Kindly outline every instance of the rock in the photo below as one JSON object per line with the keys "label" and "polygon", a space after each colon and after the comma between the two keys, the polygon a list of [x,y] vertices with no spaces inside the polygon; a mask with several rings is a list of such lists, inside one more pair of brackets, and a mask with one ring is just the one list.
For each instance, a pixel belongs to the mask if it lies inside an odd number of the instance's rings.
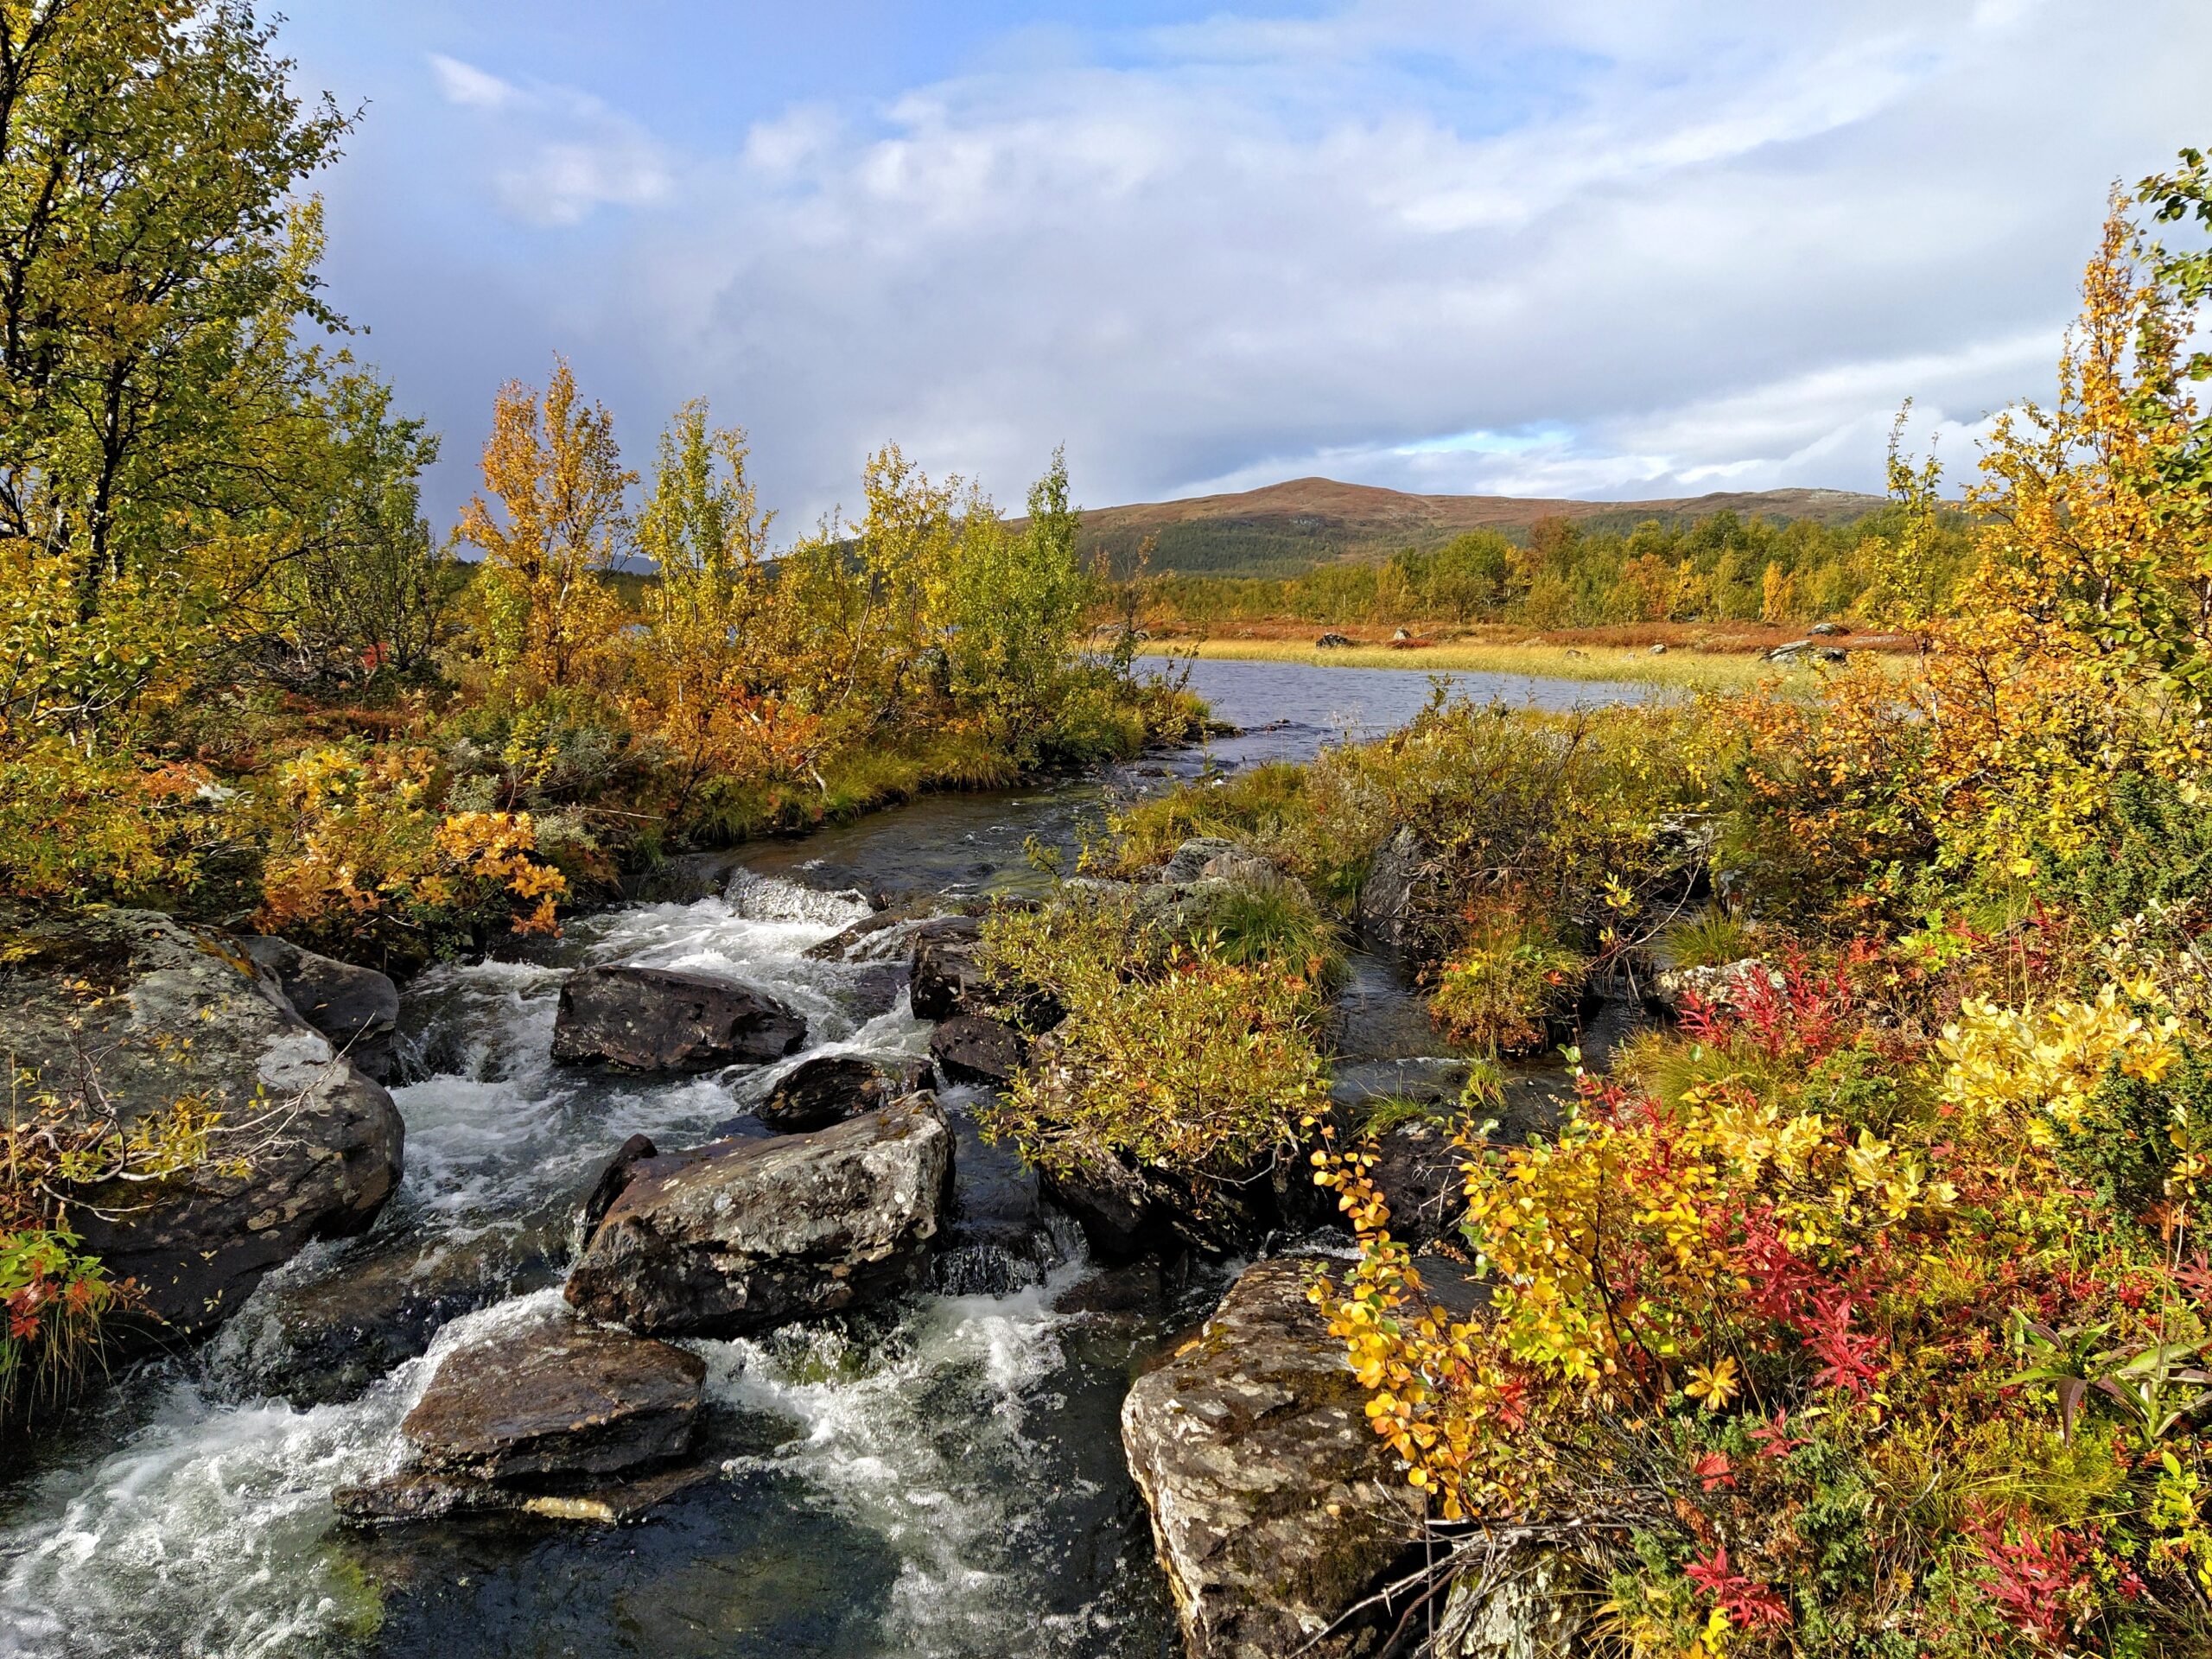
{"label": "rock", "polygon": [[1567,1553],[1541,1545],[1519,1545],[1508,1532],[1495,1537],[1493,1547],[1504,1563],[1497,1573],[1465,1572],[1452,1585],[1428,1650],[1437,1659],[1566,1659],[1584,1650],[1580,1640],[1594,1601],[1592,1580],[1602,1585],[1607,1573],[1580,1568]]}
{"label": "rock", "polygon": [[609,1160],[579,1210],[578,1236],[588,1238],[629,1181],[636,1165],[659,1156],[657,1146],[650,1137],[639,1132],[628,1137]]}
{"label": "rock", "polygon": [[1415,1247],[1452,1232],[1466,1209],[1461,1163],[1465,1155],[1453,1147],[1448,1125],[1430,1118],[1402,1123],[1380,1136],[1370,1148],[1378,1160],[1368,1173],[1390,1211],[1390,1230],[1393,1236]]}
{"label": "rock", "polygon": [[1813,625],[1808,631],[1809,634],[1819,637],[1829,637],[1849,632],[1848,629],[1831,621],[1823,621]]}
{"label": "rock", "polygon": [[1151,1191],[1142,1174],[1107,1153],[1102,1152],[1068,1165],[1047,1169],[1040,1177],[1046,1192],[1075,1218],[1095,1255],[1109,1262],[1126,1262],[1160,1243],[1164,1230],[1154,1208]]}
{"label": "rock", "polygon": [[555,1287],[563,1280],[572,1229],[571,1209],[563,1202],[505,1225],[433,1241],[382,1233],[352,1243],[303,1275],[287,1271],[267,1281],[217,1338],[214,1373],[250,1394],[281,1397],[296,1407],[341,1403],[359,1397],[375,1380],[427,1351],[440,1331],[455,1319],[512,1296]]}
{"label": "rock", "polygon": [[1041,1281],[1065,1255],[1044,1211],[1039,1176],[1011,1145],[986,1141],[969,1112],[957,1109],[950,1115],[956,1138],[953,1202],[944,1248],[934,1262],[932,1285],[940,1291],[952,1295],[1003,1294]]}
{"label": "rock", "polygon": [[630,1180],[591,1236],[567,1284],[567,1300],[583,1313],[650,1333],[737,1335],[883,1299],[920,1283],[947,1219],[952,1158],[952,1133],[933,1096],[918,1092],[886,1108],[816,1133],[721,1142],[634,1165]]}
{"label": "rock", "polygon": [[1653,982],[1653,998],[1662,1007],[1679,1017],[1693,1000],[1705,1007],[1731,1014],[1741,1013],[1752,975],[1764,975],[1770,986],[1778,990],[1784,983],[1783,975],[1756,958],[1747,957],[1726,964],[1669,969],[1658,974]]}
{"label": "rock", "polygon": [[1814,653],[1817,660],[1828,664],[1840,664],[1847,662],[1847,653],[1844,649],[1834,646],[1821,646],[1816,648]]}
{"label": "rock", "polygon": [[1400,626],[1395,630],[1390,637],[1393,643],[1402,643],[1411,640],[1414,637],[1407,628]]}
{"label": "rock", "polygon": [[921,1086],[923,1067],[912,1061],[888,1066],[861,1056],[830,1055],[806,1060],[777,1084],[766,1100],[755,1109],[755,1116],[770,1129],[779,1134],[812,1132],[882,1107]]}
{"label": "rock", "polygon": [[1763,654],[1765,660],[1788,663],[1795,661],[1799,655],[1810,647],[1810,639],[1801,639],[1777,645]]}
{"label": "rock", "polygon": [[1157,871],[1158,879],[1165,884],[1181,885],[1197,881],[1205,875],[1208,866],[1218,859],[1236,855],[1239,850],[1236,842],[1220,836],[1195,836],[1183,842]]}
{"label": "rock", "polygon": [[1665,642],[1656,642],[1649,647],[1648,654],[1655,656],[1667,654],[1669,648]]}
{"label": "rock", "polygon": [[1132,1474],[1151,1514],[1154,1535],[1192,1659],[1281,1659],[1296,1652],[1328,1659],[1372,1650],[1371,1632],[1315,1638],[1378,1584],[1421,1529],[1422,1508],[1366,1418],[1364,1395],[1349,1368],[1344,1348],[1306,1297],[1310,1262],[1285,1258],[1247,1268],[1196,1338],[1135,1384],[1123,1404],[1122,1436]]}
{"label": "rock", "polygon": [[560,1063],[603,1061],[636,1071],[696,1071],[733,1064],[761,1064],[777,1059],[799,1047],[805,1039],[805,1021],[789,1007],[744,985],[715,976],[664,969],[626,964],[580,969],[570,975],[560,995],[552,1055]]}
{"label": "rock", "polygon": [[353,1236],[368,1228],[400,1179],[404,1127],[388,1095],[308,1026],[230,937],[143,910],[92,909],[72,913],[10,912],[0,916],[0,1050],[37,1079],[24,1093],[52,1092],[74,1122],[130,1128],[196,1096],[219,1115],[204,1163],[163,1183],[89,1190],[70,1216],[88,1251],[101,1257],[111,1279],[137,1281],[138,1312],[110,1321],[111,1333],[126,1348],[207,1333],[238,1308],[264,1275],[312,1240]]}
{"label": "rock", "polygon": [[1320,634],[1314,642],[1317,649],[1339,649],[1351,646],[1353,642],[1349,637],[1340,632],[1331,631]]}
{"label": "rock", "polygon": [[1357,918],[1361,936],[1371,949],[1416,963],[1434,954],[1440,942],[1439,928],[1450,918],[1446,893],[1448,880],[1441,855],[1422,841],[1412,826],[1405,826],[1374,855],[1357,901]]}
{"label": "rock", "polygon": [[381,1084],[389,1080],[400,1003],[397,987],[384,973],[314,953],[275,937],[252,936],[238,940],[244,953],[272,978],[296,1014],[367,1075]]}
{"label": "rock", "polygon": [[466,1509],[527,1509],[566,1518],[613,1519],[634,1504],[592,1489],[621,1483],[685,1455],[694,1435],[706,1367],[702,1359],[677,1347],[570,1318],[555,1318],[520,1332],[490,1334],[446,1356],[401,1428],[411,1459],[391,1480],[336,1495],[340,1512],[354,1520],[412,1519]]}
{"label": "rock", "polygon": [[912,938],[910,1000],[916,1018],[943,1020],[968,1009],[969,995],[981,994],[985,980],[980,966],[982,920],[970,915],[937,918],[917,927]]}
{"label": "rock", "polygon": [[962,1014],[943,1021],[930,1035],[930,1053],[939,1071],[949,1082],[1001,1085],[1010,1082],[1027,1058],[1028,1044],[1020,1032],[1001,1021],[980,1015]]}

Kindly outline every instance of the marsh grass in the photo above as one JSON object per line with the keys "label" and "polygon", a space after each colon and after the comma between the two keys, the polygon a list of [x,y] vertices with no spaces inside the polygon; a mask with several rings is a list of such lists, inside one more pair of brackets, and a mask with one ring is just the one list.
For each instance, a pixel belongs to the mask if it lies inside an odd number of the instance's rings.
{"label": "marsh grass", "polygon": [[1675,650],[1658,656],[1640,649],[1449,643],[1409,651],[1370,645],[1322,650],[1306,643],[1267,640],[1209,640],[1166,644],[1153,648],[1161,654],[1190,655],[1212,659],[1283,662],[1324,667],[1365,667],[1419,671],[1476,671],[1588,682],[1634,682],[1690,690],[1735,690],[1770,681],[1789,685],[1817,684],[1824,668],[1816,663],[1788,667],[1751,654],[1710,654]]}

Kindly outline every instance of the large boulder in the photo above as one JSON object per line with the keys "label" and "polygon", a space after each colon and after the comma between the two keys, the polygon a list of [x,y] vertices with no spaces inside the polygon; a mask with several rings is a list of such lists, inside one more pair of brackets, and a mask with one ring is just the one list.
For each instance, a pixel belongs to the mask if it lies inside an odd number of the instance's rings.
{"label": "large boulder", "polygon": [[1375,1632],[1359,1628],[1316,1640],[1382,1581],[1421,1529],[1423,1508],[1368,1421],[1362,1392],[1338,1340],[1306,1296],[1311,1262],[1282,1258],[1247,1268],[1196,1338],[1134,1385],[1124,1403],[1122,1428],[1131,1472],[1151,1514],[1154,1534],[1192,1659],[1281,1659],[1295,1652],[1332,1659],[1374,1650]]}
{"label": "large boulder", "polygon": [[399,994],[391,979],[378,970],[321,956],[276,937],[253,936],[239,939],[240,948],[276,984],[296,1012],[364,1072],[379,1083],[389,1081],[400,1005]]}
{"label": "large boulder", "polygon": [[463,1510],[516,1509],[564,1518],[617,1519],[664,1492],[665,1484],[655,1481],[641,1493],[625,1490],[626,1483],[683,1458],[691,1446],[706,1370],[704,1361],[683,1349],[567,1317],[556,1317],[515,1332],[488,1333],[447,1355],[401,1428],[409,1459],[398,1473],[373,1485],[341,1490],[334,1498],[341,1515],[356,1521],[416,1519]]}
{"label": "large boulder", "polygon": [[70,1222],[114,1279],[137,1282],[137,1309],[111,1327],[125,1345],[201,1335],[236,1311],[263,1277],[312,1240],[355,1235],[369,1226],[400,1179],[404,1126],[389,1096],[306,1022],[230,938],[143,910],[95,909],[67,913],[0,915],[0,1051],[34,1076],[25,1095],[49,1094],[74,1123],[130,1130],[190,1100],[216,1114],[204,1160],[162,1182],[91,1188],[70,1211]]}
{"label": "large boulder", "polygon": [[748,987],[715,976],[630,964],[579,969],[563,984],[551,1054],[560,1063],[601,1061],[637,1071],[696,1071],[735,1064],[764,1064],[781,1058],[802,1046],[807,1033],[804,1020],[789,1007]]}
{"label": "large boulder", "polygon": [[814,1133],[725,1141],[631,1165],[628,1180],[593,1233],[567,1284],[567,1299],[582,1312],[651,1333],[737,1335],[880,1300],[920,1284],[950,1212],[953,1137],[944,1115],[931,1095],[920,1091],[880,1110]]}

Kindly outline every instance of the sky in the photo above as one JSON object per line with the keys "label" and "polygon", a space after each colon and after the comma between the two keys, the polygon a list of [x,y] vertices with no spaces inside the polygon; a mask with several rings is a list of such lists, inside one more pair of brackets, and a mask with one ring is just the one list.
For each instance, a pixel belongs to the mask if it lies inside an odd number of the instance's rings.
{"label": "sky", "polygon": [[1888,432],[1902,403],[1961,483],[1990,415],[2017,397],[2046,396],[2107,193],[2212,140],[2212,4],[2203,0],[1381,0],[1333,5],[722,0],[295,0],[279,38],[302,86],[362,111],[342,159],[323,174],[331,297],[366,333],[353,344],[446,438],[425,506],[447,521],[467,498],[497,386],[543,381],[557,352],[613,412],[629,464],[645,468],[669,414],[691,397],[752,435],[753,478],[790,533],[858,500],[865,456],[887,442],[1014,505],[1064,444],[1077,500],[1091,506],[1243,488],[1310,474],[1409,490],[1631,499],[1790,486],[1878,490]]}

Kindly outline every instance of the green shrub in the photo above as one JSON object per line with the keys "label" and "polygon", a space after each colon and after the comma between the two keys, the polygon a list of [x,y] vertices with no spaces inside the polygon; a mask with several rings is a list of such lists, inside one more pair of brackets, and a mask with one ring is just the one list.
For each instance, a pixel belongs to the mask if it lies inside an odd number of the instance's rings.
{"label": "green shrub", "polygon": [[1249,1176],[1255,1160],[1292,1135],[1300,1119],[1325,1098],[1326,1071],[1314,1038],[1319,1001],[1310,976],[1268,961],[1230,962],[1205,943],[1175,939],[1139,919],[1128,894],[1069,889],[1038,911],[996,912],[985,927],[986,963],[996,976],[1052,996],[1066,1012],[1047,1053],[978,1114],[987,1135],[1012,1140],[1045,1170],[1068,1173],[1103,1155],[1169,1172],[1205,1203],[1208,1192]]}
{"label": "green shrub", "polygon": [[1756,955],[1756,931],[1746,923],[1716,905],[1668,929],[1663,937],[1666,958],[1673,968],[1723,966]]}
{"label": "green shrub", "polygon": [[1580,954],[1560,944],[1541,923],[1495,912],[1476,924],[1461,949],[1444,967],[1430,1005],[1435,1021],[1456,1041],[1498,1056],[1539,1052],[1575,1012],[1589,964]]}

